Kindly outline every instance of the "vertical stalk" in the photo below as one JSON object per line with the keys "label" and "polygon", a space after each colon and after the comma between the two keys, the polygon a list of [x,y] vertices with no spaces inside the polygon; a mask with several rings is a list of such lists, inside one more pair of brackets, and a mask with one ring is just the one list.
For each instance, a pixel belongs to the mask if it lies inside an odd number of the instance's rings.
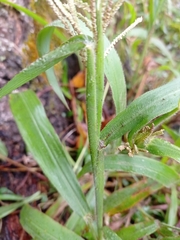
{"label": "vertical stalk", "polygon": [[87,46],[87,61],[86,80],[86,97],[87,117],[88,129],[88,133],[90,148],[92,166],[95,166],[95,162],[97,158],[98,144],[97,124],[97,118],[96,99],[96,83],[95,64],[95,59],[94,46]]}
{"label": "vertical stalk", "polygon": [[99,150],[99,143],[101,122],[102,112],[103,94],[104,88],[104,39],[102,23],[102,4],[101,0],[96,0],[96,28],[94,33],[95,45],[93,46],[87,46],[87,61],[86,84],[86,93],[87,113],[88,131],[90,148],[91,158],[94,180],[95,189],[96,205],[96,213],[97,235],[97,240],[103,240],[103,203],[104,181],[104,159],[103,152]]}
{"label": "vertical stalk", "polygon": [[[99,142],[100,130],[101,126],[102,108],[103,101],[104,85],[104,36],[103,32],[102,11],[102,4],[103,0],[96,0],[96,24],[97,32],[96,53],[96,86],[97,102],[96,100],[97,107],[97,122],[98,140]],[[97,218],[98,236],[98,240],[104,239],[103,238],[103,230],[102,232],[103,224],[103,204],[104,182],[104,157],[103,152],[98,150],[97,159],[95,166],[94,173],[96,193],[96,210]]]}
{"label": "vertical stalk", "polygon": [[104,157],[102,152],[98,150],[99,148],[99,134],[100,130],[96,127],[98,126],[97,119],[97,105],[96,100],[97,102],[96,82],[95,59],[95,55],[94,50],[92,47],[88,47],[87,50],[87,61],[86,84],[86,94],[87,110],[88,132],[90,148],[92,166],[93,172],[95,189],[96,207],[96,216],[97,234],[97,238],[98,240],[102,240],[103,214],[103,201],[104,181],[104,162],[103,157]]}

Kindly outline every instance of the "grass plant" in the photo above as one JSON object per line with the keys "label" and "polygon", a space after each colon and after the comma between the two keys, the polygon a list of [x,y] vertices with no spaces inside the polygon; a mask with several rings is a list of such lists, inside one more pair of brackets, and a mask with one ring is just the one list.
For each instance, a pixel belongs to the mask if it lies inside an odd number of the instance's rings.
{"label": "grass plant", "polygon": [[[34,239],[93,239],[97,240],[140,239],[144,237],[151,240],[154,235],[160,239],[178,239],[179,229],[175,227],[176,219],[171,216],[177,213],[178,196],[176,187],[179,183],[178,165],[171,166],[159,159],[166,157],[172,158],[176,161],[180,162],[180,148],[158,136],[164,133],[158,129],[164,121],[179,111],[180,91],[180,78],[176,77],[164,85],[145,93],[127,106],[126,85],[123,68],[119,57],[115,49],[115,44],[129,33],[138,24],[144,20],[141,16],[132,23],[110,43],[106,35],[108,26],[124,1],[100,0],[93,0],[89,2],[69,0],[65,1],[53,0],[48,0],[49,5],[57,16],[57,20],[45,26],[38,34],[37,42],[40,58],[19,73],[0,90],[0,97],[10,94],[9,101],[12,113],[22,136],[30,152],[61,197],[67,202],[71,210],[71,215],[64,227],[48,216],[26,204],[22,208],[20,215],[20,220],[23,227]],[[43,107],[40,101],[32,90],[15,93],[11,92],[34,78],[43,72],[47,75],[48,80],[53,89],[68,109],[68,105],[54,73],[53,66],[73,53],[78,53],[86,69],[86,98],[87,122],[90,160],[87,164],[76,167],[76,175],[73,170],[74,161],[55,132],[47,117]],[[164,187],[172,188],[171,205],[169,211],[170,216],[167,224],[163,223],[152,217],[151,213],[141,208],[138,212],[140,221],[127,227],[122,227],[116,232],[110,229],[107,219],[116,214],[121,214],[139,204],[139,202]],[[106,179],[112,172],[116,174],[125,172],[136,176],[137,182],[113,192],[109,196],[105,194]],[[154,28],[154,23],[162,10],[164,1],[150,1],[150,17],[147,40],[133,81],[138,83],[138,77]],[[116,115],[101,131],[102,109],[103,109],[105,76],[111,89]],[[77,178],[90,172],[93,174],[94,184],[89,190],[88,194],[84,194]],[[8,4],[27,14],[44,25],[45,21],[24,8],[5,0],[1,0],[2,3]],[[50,43],[53,32],[62,39],[67,39],[57,48],[50,52]],[[11,208],[11,210],[3,212],[2,217],[12,212],[15,208]],[[59,34],[59,28],[66,32],[62,38],[63,33]],[[107,154],[110,148],[112,154]],[[29,199],[21,203],[28,203]]]}

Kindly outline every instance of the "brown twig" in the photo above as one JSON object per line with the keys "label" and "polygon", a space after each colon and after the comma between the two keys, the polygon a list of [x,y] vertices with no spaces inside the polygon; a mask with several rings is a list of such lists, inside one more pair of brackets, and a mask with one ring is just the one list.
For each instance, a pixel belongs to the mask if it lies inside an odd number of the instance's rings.
{"label": "brown twig", "polygon": [[30,172],[37,176],[39,178],[43,180],[47,180],[47,178],[43,175],[37,172],[37,171],[41,171],[42,170],[38,167],[35,167],[31,168],[24,165],[18,162],[0,154],[0,159],[18,168],[8,168],[5,166],[0,166],[0,171],[9,172]]}

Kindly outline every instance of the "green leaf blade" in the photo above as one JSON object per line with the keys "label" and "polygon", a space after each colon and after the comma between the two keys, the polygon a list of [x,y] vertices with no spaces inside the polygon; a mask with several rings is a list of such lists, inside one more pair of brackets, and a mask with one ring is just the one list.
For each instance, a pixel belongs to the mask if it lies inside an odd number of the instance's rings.
{"label": "green leaf blade", "polygon": [[73,232],[67,229],[61,225],[56,222],[45,214],[44,214],[28,205],[25,205],[22,209],[20,215],[20,221],[24,229],[34,238],[40,240],[46,240],[44,239],[53,240],[68,239],[79,240],[83,240],[82,238]]}
{"label": "green leaf blade", "polygon": [[146,125],[154,119],[158,117],[171,111],[176,108],[178,109],[178,104],[180,97],[180,79],[177,79],[165,85],[154,90],[148,92],[144,94],[140,97],[132,102],[125,110],[117,115],[114,119],[109,122],[101,132],[101,139],[105,145],[116,139],[122,137],[126,133],[130,132],[130,135],[128,136],[130,143],[135,133],[136,133]]}
{"label": "green leaf blade", "polygon": [[52,126],[47,118],[43,107],[39,100],[36,96],[32,91],[28,91],[18,94],[14,94],[10,95],[10,106],[16,122],[23,138],[30,151],[42,169],[45,174],[57,190],[63,197],[68,203],[73,210],[81,216],[84,216],[89,213],[89,208],[78,182],[76,177],[69,164],[67,158],[67,154]]}
{"label": "green leaf blade", "polygon": [[25,198],[21,197],[22,198],[20,202],[19,200],[18,202],[6,205],[0,207],[0,219],[4,217],[5,217],[11,213],[24,205],[24,204],[39,200],[43,196],[41,196],[40,192],[38,192],[34,193],[34,194],[30,196]]}
{"label": "green leaf blade", "polygon": [[150,179],[148,180],[143,180],[124,188],[114,192],[110,195],[104,200],[104,212],[107,212],[111,214],[114,214],[125,211],[133,207],[148,196],[154,192],[162,188],[163,186],[154,181]]}
{"label": "green leaf blade", "polygon": [[[52,36],[53,33],[55,29],[55,25],[56,27],[58,26],[62,28],[65,25],[59,24],[61,23],[56,21],[46,26],[38,33],[37,40],[37,48],[39,53],[41,57],[49,52],[50,47],[50,43]],[[60,86],[59,86],[57,78],[54,71],[53,67],[47,70],[46,71],[46,75],[50,85],[52,86],[52,88],[63,103],[67,108],[69,108],[65,98],[63,94]]]}
{"label": "green leaf blade", "polygon": [[113,231],[109,228],[107,227],[103,227],[103,233],[105,240],[122,240],[122,238],[121,238]]}
{"label": "green leaf blade", "polygon": [[[124,74],[121,61],[115,49],[112,49],[110,53],[105,57],[105,61],[104,62],[105,66],[104,68],[105,74],[110,85],[112,91],[112,95],[114,102],[116,111],[116,115],[117,114],[123,111],[126,107],[126,86]],[[106,37],[105,39],[105,46],[108,47],[109,43],[108,39]]]}
{"label": "green leaf blade", "polygon": [[[106,171],[123,171],[127,172],[141,175],[146,176],[158,182],[163,185],[168,187],[172,185],[178,181],[179,177],[178,173],[165,164],[153,159],[142,156],[137,155],[133,157],[129,157],[128,155],[118,154],[120,155],[109,155],[105,157],[105,166],[104,166]],[[90,164],[86,164],[83,168],[81,172],[80,171],[79,176],[81,176],[87,172],[91,172],[91,166]]]}
{"label": "green leaf blade", "polygon": [[138,156],[130,157],[127,155],[123,155],[119,154],[121,155],[117,155],[107,156],[105,159],[105,169],[109,171],[119,171],[117,170],[124,171],[134,173],[149,177],[150,178],[158,182],[163,185],[168,187],[175,183],[179,180],[179,175],[175,171],[165,164],[162,163],[156,160],[142,156]]}
{"label": "green leaf blade", "polygon": [[180,162],[180,148],[160,138],[152,138],[147,145],[146,148],[150,153],[160,156],[165,157],[169,157],[174,159],[179,162]]}
{"label": "green leaf blade", "polygon": [[157,222],[155,221],[149,221],[145,222],[142,222],[137,224],[131,225],[128,227],[124,228],[116,233],[120,236],[123,240],[130,240],[128,239],[134,240],[138,240],[143,237],[146,236],[147,236],[155,232],[159,227]]}
{"label": "green leaf blade", "polygon": [[0,89],[0,98],[8,94],[19,87],[38,76],[40,74],[53,66],[57,63],[59,62],[73,53],[85,47],[87,43],[91,40],[84,35],[81,35],[73,37],[61,46],[45,55],[41,58],[38,59],[29,66],[23,70],[7,83],[4,87]]}

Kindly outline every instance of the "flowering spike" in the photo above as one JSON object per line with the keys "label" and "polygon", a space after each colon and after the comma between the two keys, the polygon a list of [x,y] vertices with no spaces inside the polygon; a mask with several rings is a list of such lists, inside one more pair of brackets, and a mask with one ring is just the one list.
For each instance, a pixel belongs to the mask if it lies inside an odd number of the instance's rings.
{"label": "flowering spike", "polygon": [[67,0],[69,7],[70,13],[72,16],[73,21],[71,23],[78,34],[81,34],[82,33],[79,27],[78,22],[76,7],[75,8],[74,0]]}
{"label": "flowering spike", "polygon": [[137,18],[134,23],[133,23],[127,28],[119,35],[115,38],[108,48],[105,52],[105,58],[109,53],[114,47],[116,43],[120,40],[132,29],[139,23],[142,22],[142,17],[138,18]]}
{"label": "flowering spike", "polygon": [[[113,4],[112,5],[113,1],[112,0],[108,0],[108,3],[110,6],[108,10],[108,15],[107,20],[105,16],[104,19],[105,17],[105,20],[103,26],[104,31],[105,31],[109,24],[111,20],[119,9],[125,0],[120,0]],[[105,11],[104,16],[107,14],[106,13]]]}
{"label": "flowering spike", "polygon": [[97,34],[96,23],[96,0],[91,0],[90,2],[91,16],[92,26],[92,30],[95,40],[97,38]]}
{"label": "flowering spike", "polygon": [[111,13],[113,6],[113,0],[108,0],[108,1],[103,11],[103,29],[105,33],[106,28],[109,23],[111,19]]}
{"label": "flowering spike", "polygon": [[92,24],[90,20],[86,17],[80,13],[77,13],[79,19],[82,20],[89,29],[92,30]]}
{"label": "flowering spike", "polygon": [[75,4],[77,8],[79,8],[83,9],[83,10],[88,12],[89,14],[91,12],[90,8],[88,4],[89,3],[84,2],[81,0],[75,0]]}
{"label": "flowering spike", "polygon": [[59,7],[55,4],[53,0],[47,0],[47,2],[57,16],[62,22],[64,24],[66,31],[72,36],[76,34],[72,31],[72,29],[69,24],[69,23],[64,16],[62,12],[63,11],[60,11]]}

